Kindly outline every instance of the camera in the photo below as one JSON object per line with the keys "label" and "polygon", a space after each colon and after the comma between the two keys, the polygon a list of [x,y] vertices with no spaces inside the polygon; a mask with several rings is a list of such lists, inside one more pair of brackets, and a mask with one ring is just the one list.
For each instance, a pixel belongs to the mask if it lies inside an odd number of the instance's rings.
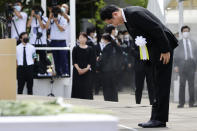
{"label": "camera", "polygon": [[59,13],[61,13],[61,9],[60,8],[56,6],[57,7],[53,7],[52,10],[52,11],[54,18],[57,18]]}
{"label": "camera", "polygon": [[7,3],[5,4],[6,14],[7,12],[9,16],[13,14],[14,10],[14,9],[12,5],[13,4]]}
{"label": "camera", "polygon": [[35,10],[35,14],[38,15],[39,15],[39,10]]}
{"label": "camera", "polygon": [[37,32],[36,37],[37,35],[37,39],[40,39],[42,37],[42,33],[41,32]]}

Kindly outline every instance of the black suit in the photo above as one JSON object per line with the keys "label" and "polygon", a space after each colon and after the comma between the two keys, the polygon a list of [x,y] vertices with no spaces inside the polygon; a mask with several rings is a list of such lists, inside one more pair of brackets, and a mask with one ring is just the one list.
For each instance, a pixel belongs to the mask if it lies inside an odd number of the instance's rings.
{"label": "black suit", "polygon": [[[185,103],[185,89],[186,81],[188,81],[189,89],[189,105],[193,105],[194,103],[194,81],[195,77],[196,63],[197,49],[196,44],[192,41],[191,40],[191,45],[192,51],[194,58],[190,58],[186,60],[185,59],[185,52],[184,47],[183,40],[180,40],[179,43],[179,47],[175,50],[174,65],[178,67],[179,69],[180,80],[179,97],[179,103],[180,105],[184,105]],[[189,54],[190,56],[190,51]]]}
{"label": "black suit", "polygon": [[[151,13],[148,10],[141,7],[132,6],[132,7],[125,8],[123,9],[126,19],[125,25],[129,33],[133,38],[134,39],[138,36],[142,36],[146,38],[148,51],[149,52],[150,60],[154,67],[154,71],[155,97],[154,102],[152,108],[152,113],[151,120],[158,120],[163,122],[167,122],[168,120],[169,106],[169,99],[171,80],[172,67],[173,59],[173,49],[177,47],[177,40],[168,28],[167,28],[162,24],[158,18],[157,18]],[[170,52],[171,55],[169,64],[164,65],[161,60],[160,62],[160,57],[161,53],[168,53],[166,52]]]}
{"label": "black suit", "polygon": [[151,106],[153,103],[154,97],[154,93],[153,70],[153,63],[152,63],[149,61],[144,61],[140,60],[139,49],[139,47],[134,44],[136,43],[132,43],[130,53],[135,59],[134,63],[135,77],[135,82],[136,88],[135,92],[136,104],[140,104],[141,103],[142,93],[144,86],[144,81],[146,77],[146,79],[148,92],[150,104]]}
{"label": "black suit", "polygon": [[107,101],[113,101],[117,102],[118,100],[118,99],[117,80],[117,75],[118,69],[115,69],[113,63],[113,59],[116,57],[113,57],[114,53],[114,49],[116,50],[116,54],[118,55],[118,51],[114,48],[116,48],[114,44],[110,43],[104,47],[103,52],[100,58],[99,62],[100,70],[102,74],[102,80],[103,90],[104,100]]}

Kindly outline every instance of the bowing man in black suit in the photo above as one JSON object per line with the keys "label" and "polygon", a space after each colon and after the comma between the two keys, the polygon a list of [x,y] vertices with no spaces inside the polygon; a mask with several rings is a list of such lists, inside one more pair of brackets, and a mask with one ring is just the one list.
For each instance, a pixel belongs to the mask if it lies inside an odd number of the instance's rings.
{"label": "bowing man in black suit", "polygon": [[153,63],[154,69],[154,73],[155,95],[154,102],[152,106],[152,113],[151,118],[148,122],[137,124],[144,128],[162,127],[166,127],[166,122],[168,121],[169,107],[169,102],[171,78],[173,58],[173,51],[178,45],[177,40],[168,28],[163,25],[157,17],[156,17],[146,9],[141,7],[133,6],[122,9],[114,5],[108,5],[101,9],[100,15],[102,20],[109,24],[118,25],[125,24],[128,31],[132,38],[136,40],[137,36],[141,36],[139,41],[143,41],[139,44],[139,49],[143,47],[143,50],[146,49],[142,54],[141,60],[142,59],[148,60]]}

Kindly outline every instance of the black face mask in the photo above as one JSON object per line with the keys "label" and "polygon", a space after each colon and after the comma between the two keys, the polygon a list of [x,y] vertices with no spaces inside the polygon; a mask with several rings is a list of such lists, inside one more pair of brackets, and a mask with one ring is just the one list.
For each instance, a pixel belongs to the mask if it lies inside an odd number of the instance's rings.
{"label": "black face mask", "polygon": [[30,38],[23,38],[23,42],[26,43],[28,43],[29,39]]}

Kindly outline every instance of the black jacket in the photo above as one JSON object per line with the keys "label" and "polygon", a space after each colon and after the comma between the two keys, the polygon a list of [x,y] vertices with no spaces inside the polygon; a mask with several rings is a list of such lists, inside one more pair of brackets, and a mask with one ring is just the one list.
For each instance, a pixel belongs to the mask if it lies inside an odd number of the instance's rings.
{"label": "black jacket", "polygon": [[177,42],[178,42],[171,31],[164,25],[163,25],[161,21],[150,12],[146,9],[141,7],[136,6],[132,6],[123,9],[126,19],[125,25],[129,33],[135,41],[135,38],[138,36],[143,36],[145,39],[146,37],[148,52],[149,50],[150,60],[157,60],[158,62],[161,53],[165,53],[171,51],[178,46]]}
{"label": "black jacket", "polygon": [[99,59],[98,64],[99,65],[98,70],[102,72],[117,72],[121,70],[122,62],[122,52],[120,48],[120,47],[117,46],[112,42],[108,44],[104,47],[102,54]]}

